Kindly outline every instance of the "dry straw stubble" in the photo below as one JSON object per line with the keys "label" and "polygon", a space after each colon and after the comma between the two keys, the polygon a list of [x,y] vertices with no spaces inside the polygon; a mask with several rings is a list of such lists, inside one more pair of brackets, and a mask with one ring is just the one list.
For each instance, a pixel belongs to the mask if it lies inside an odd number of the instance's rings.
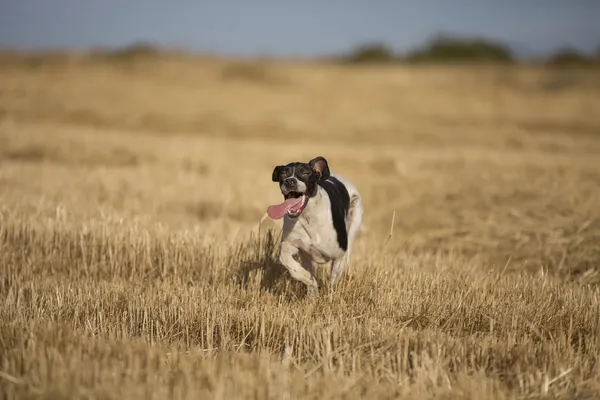
{"label": "dry straw stubble", "polygon": [[[600,327],[598,282],[599,232],[597,137],[592,134],[599,93],[577,86],[548,94],[538,87],[551,73],[514,66],[502,72],[511,85],[498,81],[498,71],[399,67],[384,69],[273,63],[267,72],[281,78],[277,84],[263,80],[259,63],[247,74],[220,61],[171,57],[121,68],[118,63],[84,59],[31,68],[3,66],[0,137],[0,269],[0,391],[8,398],[460,398],[591,397],[599,394]],[[365,200],[365,223],[353,255],[352,274],[332,293],[325,287],[317,301],[304,300],[304,290],[275,261],[279,226],[265,220],[258,235],[254,229],[268,204],[281,198],[268,178],[276,162],[314,157],[316,140],[334,170],[355,181]],[[272,137],[295,138],[294,147]],[[327,270],[319,269],[319,279],[325,283]]]}

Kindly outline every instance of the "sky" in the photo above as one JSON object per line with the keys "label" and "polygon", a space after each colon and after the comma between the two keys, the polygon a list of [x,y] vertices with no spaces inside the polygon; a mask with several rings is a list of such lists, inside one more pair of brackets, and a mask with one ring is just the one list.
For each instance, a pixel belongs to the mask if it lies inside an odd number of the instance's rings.
{"label": "sky", "polygon": [[400,53],[416,48],[436,34],[443,33],[464,36],[476,36],[499,40],[510,46],[519,56],[545,55],[560,47],[571,47],[587,52],[600,48],[600,0],[395,0],[296,0],[170,0],[0,0],[0,48],[14,48],[28,50],[66,48],[118,47],[137,42],[149,42],[159,45],[180,47],[191,51],[243,56],[258,55],[308,57],[346,52],[359,44],[375,42],[384,43]]}

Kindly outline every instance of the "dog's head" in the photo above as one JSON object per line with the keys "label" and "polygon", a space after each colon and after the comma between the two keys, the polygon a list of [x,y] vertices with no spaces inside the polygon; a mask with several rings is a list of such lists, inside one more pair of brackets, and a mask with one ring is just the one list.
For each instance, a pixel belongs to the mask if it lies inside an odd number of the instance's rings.
{"label": "dog's head", "polygon": [[[278,182],[287,207],[287,215],[293,218],[297,217],[303,212],[311,197],[315,195],[317,191],[317,182],[321,179],[327,179],[330,175],[328,164],[325,158],[321,157],[316,157],[307,163],[299,162],[293,162],[286,165],[280,165],[275,167],[273,171],[272,178],[273,182]],[[299,199],[296,203],[290,199]]]}

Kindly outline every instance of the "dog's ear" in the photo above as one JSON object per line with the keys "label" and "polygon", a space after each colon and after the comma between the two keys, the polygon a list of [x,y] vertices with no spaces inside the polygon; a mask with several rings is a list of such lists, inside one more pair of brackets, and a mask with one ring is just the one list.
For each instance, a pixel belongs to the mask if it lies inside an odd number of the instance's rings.
{"label": "dog's ear", "polygon": [[319,175],[321,179],[328,179],[330,176],[330,171],[326,159],[320,156],[313,159],[309,162],[310,167]]}
{"label": "dog's ear", "polygon": [[279,180],[280,175],[284,167],[283,165],[279,165],[274,168],[272,175],[272,181],[274,182],[278,182]]}

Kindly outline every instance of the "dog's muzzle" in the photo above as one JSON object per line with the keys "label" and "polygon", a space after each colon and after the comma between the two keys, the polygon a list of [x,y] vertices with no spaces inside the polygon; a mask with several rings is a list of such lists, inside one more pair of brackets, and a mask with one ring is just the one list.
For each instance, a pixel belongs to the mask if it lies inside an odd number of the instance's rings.
{"label": "dog's muzzle", "polygon": [[297,180],[294,178],[289,178],[285,180],[284,179],[283,186],[289,191],[291,191],[297,188]]}
{"label": "dog's muzzle", "polygon": [[300,216],[308,203],[309,197],[306,193],[307,188],[305,182],[299,182],[295,177],[284,179],[280,186],[282,194],[283,194],[285,201],[278,205],[273,205],[268,208],[268,212],[271,217],[275,219],[282,218],[285,214],[292,218],[296,218]]}

